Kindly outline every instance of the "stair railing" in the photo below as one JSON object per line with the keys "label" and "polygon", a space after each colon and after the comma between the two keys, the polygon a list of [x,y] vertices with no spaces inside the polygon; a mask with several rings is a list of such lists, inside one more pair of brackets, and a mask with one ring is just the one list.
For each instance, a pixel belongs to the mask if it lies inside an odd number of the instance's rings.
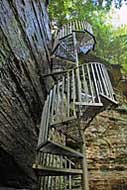
{"label": "stair railing", "polygon": [[94,49],[95,43],[96,43],[95,38],[93,34],[92,28],[90,24],[84,21],[79,21],[75,20],[77,21],[73,21],[65,25],[58,31],[57,36],[55,36],[55,40],[53,49],[53,53],[52,54],[54,55],[70,61],[75,62],[75,55],[74,48],[73,33],[77,34],[76,35],[76,38],[78,43],[77,44],[77,49],[78,53],[82,52],[85,54],[89,51],[93,49]]}
{"label": "stair railing", "polygon": [[[82,175],[82,181],[83,183],[82,188],[88,190],[87,168],[85,152],[85,145],[84,130],[87,124],[91,122],[95,115],[107,108],[108,106],[113,104],[117,104],[109,77],[105,66],[100,63],[94,62],[87,63],[79,65],[80,62],[78,54],[81,53],[85,54],[89,51],[94,48],[95,43],[95,39],[92,30],[91,25],[83,21],[72,21],[61,28],[58,33],[54,45],[53,52],[53,56],[57,56],[65,60],[69,60],[72,64],[74,68],[70,69],[66,72],[62,72],[63,76],[58,78],[59,79],[51,90],[45,102],[43,109],[38,143],[37,164],[33,167],[37,171],[41,170],[42,181],[44,177],[44,189],[48,189],[51,185],[46,183],[47,179],[51,184],[53,183],[52,179],[50,175],[54,175],[69,176],[66,178],[65,176],[65,188],[72,188],[72,175]],[[60,136],[60,132],[65,136],[69,138],[75,142],[79,142],[80,147],[82,143],[82,151],[83,155],[82,160],[82,170],[73,169],[73,165],[72,161],[67,159],[66,156],[70,155],[67,151],[71,151],[71,157],[75,150],[68,150],[66,146],[66,141],[63,137],[63,140],[55,143],[53,139],[53,135],[57,137],[56,130]],[[77,120],[74,123],[73,120]],[[53,185],[57,187],[57,184]],[[43,152],[46,151],[46,154]],[[41,163],[41,166],[38,164]]]}
{"label": "stair railing", "polygon": [[81,99],[79,103],[78,98],[78,92],[79,94],[77,83],[77,67],[68,71],[68,72],[64,74],[62,78],[54,85],[53,89],[51,89],[50,93],[47,97],[43,110],[42,115],[40,130],[38,145],[44,142],[48,139],[48,134],[49,126],[53,126],[59,124],[64,123],[67,121],[72,120],[77,118],[77,110],[78,112],[77,105],[81,108],[85,106],[103,106],[101,99],[102,94],[104,97],[108,98],[115,103],[115,99],[114,94],[110,80],[106,69],[105,66],[99,63],[93,62],[95,63],[89,63],[80,65],[78,69],[79,69],[78,77],[80,81],[81,89],[81,93],[80,95]]}

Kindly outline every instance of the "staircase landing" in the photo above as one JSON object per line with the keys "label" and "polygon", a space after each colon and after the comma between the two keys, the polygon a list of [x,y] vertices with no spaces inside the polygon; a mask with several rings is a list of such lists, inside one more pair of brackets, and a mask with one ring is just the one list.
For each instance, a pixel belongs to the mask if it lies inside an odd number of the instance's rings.
{"label": "staircase landing", "polygon": [[38,151],[41,151],[45,153],[51,153],[57,155],[63,155],[69,157],[74,157],[80,159],[82,159],[84,157],[83,154],[74,150],[69,147],[65,146],[61,144],[55,143],[57,142],[48,141],[47,142],[42,144],[43,145],[40,145],[38,149],[40,150]]}
{"label": "staircase landing", "polygon": [[71,169],[67,168],[69,169],[65,168],[56,168],[44,167],[40,165],[35,165],[34,163],[33,168],[35,172],[38,176],[62,176],[77,175],[82,175],[82,170],[80,169]]}

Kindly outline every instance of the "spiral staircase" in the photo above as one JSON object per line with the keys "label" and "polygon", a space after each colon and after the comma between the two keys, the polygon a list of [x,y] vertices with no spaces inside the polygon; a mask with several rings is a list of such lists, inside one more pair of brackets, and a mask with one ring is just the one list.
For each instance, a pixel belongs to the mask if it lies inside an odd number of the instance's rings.
{"label": "spiral staircase", "polygon": [[[63,26],[58,32],[54,42],[52,57],[58,58],[66,64],[66,72],[61,69],[60,76],[48,95],[43,108],[37,150],[37,155],[35,164],[33,164],[33,168],[38,178],[38,190],[89,190],[87,165],[86,156],[86,149],[84,132],[98,113],[117,105],[111,83],[105,65],[95,62],[80,64],[80,54],[85,54],[94,48],[95,44],[95,38],[94,38],[91,26],[87,22],[81,21],[73,21]],[[59,65],[55,65],[55,70],[59,69]],[[68,69],[68,62],[72,66]]]}

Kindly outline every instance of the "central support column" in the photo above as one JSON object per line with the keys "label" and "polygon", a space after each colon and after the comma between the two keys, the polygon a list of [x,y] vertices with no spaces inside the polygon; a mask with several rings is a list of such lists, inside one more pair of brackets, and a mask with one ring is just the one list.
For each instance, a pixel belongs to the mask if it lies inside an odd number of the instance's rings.
{"label": "central support column", "polygon": [[[88,175],[87,159],[86,158],[86,150],[85,135],[83,129],[82,131],[81,121],[80,123],[81,111],[79,106],[78,121],[79,126],[79,131],[82,141],[81,148],[82,154],[83,152],[84,158],[82,160],[82,171],[83,169],[82,181],[83,185],[82,186],[82,190],[89,190]],[[81,96],[81,89],[82,91],[81,86],[80,74],[79,69],[79,61],[78,56],[77,45],[76,34],[77,33],[73,32],[73,35],[74,49],[76,61],[76,65],[77,67],[76,71],[77,85],[77,93],[78,101],[80,102],[82,101]]]}
{"label": "central support column", "polygon": [[77,46],[76,33],[74,32],[72,32],[74,45],[74,50],[76,62],[76,67],[77,67],[76,71],[77,85],[77,93],[78,101],[81,102],[81,83],[80,79],[79,66],[79,62],[78,55]]}
{"label": "central support column", "polygon": [[82,160],[83,175],[82,179],[83,187],[82,186],[83,190],[89,190],[89,186],[88,173],[87,156],[86,158],[86,148],[85,135],[83,130],[80,132],[82,133],[82,137],[83,141],[81,147],[82,155],[83,153],[84,157]]}
{"label": "central support column", "polygon": [[[78,117],[78,121],[79,133],[81,137],[81,147],[80,145],[81,152],[84,156],[82,159],[81,163],[82,165],[82,169],[83,173],[82,178],[82,190],[89,190],[89,186],[88,171],[87,159],[86,154],[86,146],[85,135],[81,121],[80,117]],[[80,115],[80,111],[79,109],[79,113]]]}

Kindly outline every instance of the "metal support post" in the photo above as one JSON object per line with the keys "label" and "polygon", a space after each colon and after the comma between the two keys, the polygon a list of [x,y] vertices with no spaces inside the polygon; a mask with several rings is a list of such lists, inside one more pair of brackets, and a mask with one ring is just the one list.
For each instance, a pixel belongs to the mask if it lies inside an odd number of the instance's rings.
{"label": "metal support post", "polygon": [[84,155],[84,159],[83,157],[82,162],[83,174],[82,178],[83,186],[83,190],[89,190],[89,186],[88,173],[87,159],[86,156],[86,148],[85,135],[83,130],[81,131],[82,133],[82,137],[83,141],[81,147],[82,154]]}
{"label": "metal support post", "polygon": [[76,65],[77,67],[76,71],[77,85],[78,97],[78,101],[81,102],[81,83],[80,79],[79,66],[79,62],[78,55],[77,46],[76,33],[74,32],[72,33],[73,35],[74,49],[76,61]]}

